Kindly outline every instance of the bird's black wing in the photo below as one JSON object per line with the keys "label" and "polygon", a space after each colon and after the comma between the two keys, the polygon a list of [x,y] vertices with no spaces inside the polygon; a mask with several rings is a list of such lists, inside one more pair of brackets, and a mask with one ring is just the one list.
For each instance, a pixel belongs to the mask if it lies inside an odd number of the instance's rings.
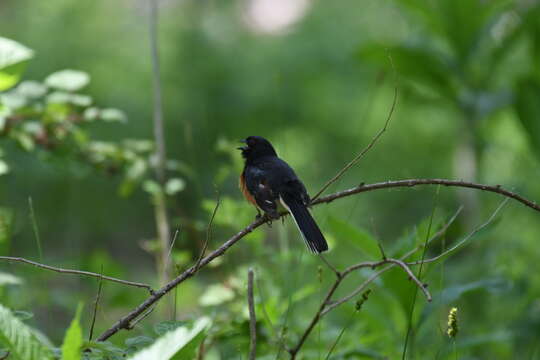
{"label": "bird's black wing", "polygon": [[246,188],[254,198],[259,208],[269,215],[274,218],[278,216],[277,205],[278,194],[273,191],[269,183],[267,166],[263,163],[256,166],[254,165],[246,167],[244,174]]}

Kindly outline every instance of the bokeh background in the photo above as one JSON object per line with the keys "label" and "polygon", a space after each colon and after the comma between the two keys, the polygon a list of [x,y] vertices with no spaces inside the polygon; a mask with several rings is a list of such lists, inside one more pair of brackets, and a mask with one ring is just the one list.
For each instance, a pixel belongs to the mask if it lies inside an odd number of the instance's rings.
{"label": "bokeh background", "polygon": [[[209,246],[212,250],[254,218],[255,210],[242,200],[236,184],[242,165],[236,142],[249,135],[260,135],[272,140],[280,155],[294,167],[312,194],[359,152],[385,124],[397,86],[398,101],[387,132],[365,158],[326,192],[332,192],[364,183],[411,178],[455,178],[503,186],[533,199],[540,199],[540,6],[534,0],[387,0],[343,1],[299,0],[160,0],[159,41],[167,155],[176,162],[174,177],[182,181],[182,189],[167,198],[172,232],[180,231],[171,255],[174,269],[184,269],[196,260],[206,235],[206,227],[220,191],[220,203]],[[137,179],[131,192],[122,191],[123,175],[99,170],[72,154],[57,154],[43,147],[25,152],[14,140],[0,134],[2,157],[11,170],[0,177],[0,204],[6,230],[0,244],[2,254],[40,260],[29,202],[31,197],[42,250],[41,260],[47,264],[92,271],[158,286],[154,254],[156,231],[152,197]],[[458,252],[425,270],[435,300],[428,306],[419,293],[416,303],[408,352],[409,358],[540,359],[540,330],[539,213],[510,201],[494,222]],[[119,108],[127,115],[128,124],[99,122],[84,127],[90,138],[98,140],[153,139],[153,106],[148,1],[0,0],[0,36],[18,41],[34,51],[22,79],[42,81],[50,74],[67,68],[86,72],[92,80],[82,91],[101,106]],[[314,313],[333,275],[324,268],[319,278],[320,261],[309,254],[289,219],[246,237],[215,264],[182,285],[131,333],[119,334],[110,340],[121,347],[126,337],[152,333],[152,325],[172,318],[186,322],[207,314],[214,322],[207,359],[232,359],[244,354],[248,344],[245,287],[247,267],[256,269],[258,312],[264,307],[269,317],[260,320],[260,358],[288,358],[278,352],[268,319],[279,333],[286,327],[285,341],[293,344]],[[464,210],[445,238],[432,246],[427,254],[437,254],[485,221],[502,200],[498,195],[450,188],[421,187],[365,193],[314,208],[313,213],[332,245],[327,259],[340,268],[374,258],[363,250],[364,242],[379,240],[390,254],[424,239],[430,215],[436,225],[444,223],[461,204]],[[373,294],[358,315],[351,302],[330,314],[307,342],[304,359],[322,357],[346,324],[352,320],[333,355],[341,359],[401,357],[415,286],[397,269],[372,285]],[[17,276],[22,283],[2,285],[0,295],[4,305],[33,314],[27,321],[59,344],[79,301],[84,301],[83,323],[89,324],[98,282],[3,262],[0,271]],[[145,291],[105,282],[95,331],[102,331],[146,297]],[[459,309],[460,333],[454,341],[445,335],[448,310],[454,305]],[[370,271],[353,276],[340,294],[360,283]]]}

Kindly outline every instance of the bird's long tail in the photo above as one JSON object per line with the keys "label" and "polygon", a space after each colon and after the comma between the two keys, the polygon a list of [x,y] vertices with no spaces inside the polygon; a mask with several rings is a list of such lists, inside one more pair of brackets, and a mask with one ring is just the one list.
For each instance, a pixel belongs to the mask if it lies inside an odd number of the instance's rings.
{"label": "bird's long tail", "polygon": [[317,253],[321,253],[328,250],[328,245],[321,231],[307,208],[301,200],[295,197],[285,193],[280,196],[280,200],[282,204],[289,212],[292,216],[298,228],[310,251]]}

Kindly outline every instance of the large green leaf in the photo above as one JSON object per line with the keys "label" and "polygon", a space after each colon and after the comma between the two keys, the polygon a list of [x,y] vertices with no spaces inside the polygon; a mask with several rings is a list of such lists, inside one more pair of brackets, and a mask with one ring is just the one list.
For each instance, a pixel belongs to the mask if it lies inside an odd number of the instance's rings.
{"label": "large green leaf", "polygon": [[45,360],[52,359],[52,351],[43,344],[38,338],[32,329],[26,325],[8,309],[0,304],[0,341],[4,347],[10,352],[10,359],[17,360]]}
{"label": "large green leaf", "polygon": [[367,232],[346,222],[331,216],[328,220],[328,227],[335,238],[339,241],[349,241],[363,252],[368,255],[373,259],[381,258],[381,253],[376,239],[375,239]]}
{"label": "large green leaf", "polygon": [[440,293],[434,294],[432,302],[426,305],[422,312],[421,316],[419,320],[419,324],[423,324],[435,311],[442,306],[446,306],[454,304],[464,295],[474,291],[483,290],[487,291],[492,294],[496,294],[510,290],[511,285],[508,281],[502,278],[487,278],[463,284],[453,285],[445,288]]}
{"label": "large green leaf", "polygon": [[363,46],[359,51],[358,56],[361,61],[366,61],[373,62],[377,64],[390,64],[388,56],[390,56],[397,72],[399,76],[409,81],[414,85],[426,88],[416,90],[428,90],[429,93],[434,92],[439,96],[448,99],[454,99],[456,96],[455,83],[455,75],[454,66],[449,58],[442,53],[436,51],[427,46],[412,46],[408,45],[386,46],[376,44]]}
{"label": "large green leaf", "polygon": [[0,37],[0,91],[6,90],[15,85],[19,81],[20,77],[24,71],[27,61],[33,57],[33,51],[19,43],[6,38]]}
{"label": "large green leaf", "polygon": [[82,330],[80,326],[80,316],[82,309],[82,303],[77,308],[76,314],[69,327],[65,334],[64,341],[62,347],[62,360],[81,360],[81,352],[83,341],[82,334]]}
{"label": "large green leaf", "polygon": [[515,107],[520,121],[526,131],[533,146],[538,155],[540,155],[540,83],[537,79],[530,78],[525,78],[518,82],[516,92]]}
{"label": "large green leaf", "polygon": [[168,332],[155,341],[152,345],[138,352],[129,358],[129,360],[153,360],[157,359],[164,360],[190,360],[194,358],[196,348],[203,339],[206,331],[210,324],[209,318],[200,318],[194,325],[192,329],[185,327],[179,327],[172,331]]}

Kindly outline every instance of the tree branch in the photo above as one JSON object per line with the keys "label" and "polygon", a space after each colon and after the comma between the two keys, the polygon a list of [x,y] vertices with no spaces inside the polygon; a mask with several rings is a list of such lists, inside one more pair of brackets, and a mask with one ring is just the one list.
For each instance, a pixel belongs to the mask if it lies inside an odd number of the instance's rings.
{"label": "tree branch", "polygon": [[469,188],[496,193],[516,200],[529,207],[537,211],[540,211],[540,206],[535,202],[527,199],[514,192],[505,189],[500,185],[488,185],[463,181],[458,180],[440,179],[404,179],[406,180],[389,181],[370,184],[361,184],[350,189],[341,191],[321,198],[314,201],[311,205],[316,205],[322,203],[329,203],[337,199],[349,196],[354,194],[376,190],[400,187],[412,187],[422,185],[440,185],[454,187]]}
{"label": "tree branch", "polygon": [[[263,216],[253,222],[223,243],[220,247],[204,257],[197,268],[193,266],[188,269],[157,291],[129,313],[120,319],[110,328],[103,333],[98,339],[98,341],[104,341],[122,329],[129,328],[130,322],[136,318],[148,308],[159,300],[178,285],[191,277],[199,270],[204,267],[218,257],[223,255],[227,250],[241,239],[268,221],[267,217]],[[324,203],[329,203],[335,200],[364,192],[397,187],[409,187],[421,185],[441,185],[470,188],[497,193],[504,196],[514,199],[535,210],[540,212],[540,207],[536,203],[508,190],[503,189],[500,185],[493,186],[453,180],[443,179],[410,179],[406,180],[390,181],[365,185],[363,184],[353,188],[335,193],[315,200],[311,205],[316,205]],[[287,213],[281,213],[280,216],[285,216]],[[396,266],[392,264],[389,266]]]}
{"label": "tree branch", "polygon": [[152,294],[154,293],[152,287],[147,284],[129,281],[107,276],[104,275],[86,271],[77,270],[60,268],[35,262],[24,258],[18,257],[0,256],[0,260],[5,260],[11,262],[19,262],[24,263],[40,268],[61,273],[78,275],[92,277],[122,284],[146,289]]}

